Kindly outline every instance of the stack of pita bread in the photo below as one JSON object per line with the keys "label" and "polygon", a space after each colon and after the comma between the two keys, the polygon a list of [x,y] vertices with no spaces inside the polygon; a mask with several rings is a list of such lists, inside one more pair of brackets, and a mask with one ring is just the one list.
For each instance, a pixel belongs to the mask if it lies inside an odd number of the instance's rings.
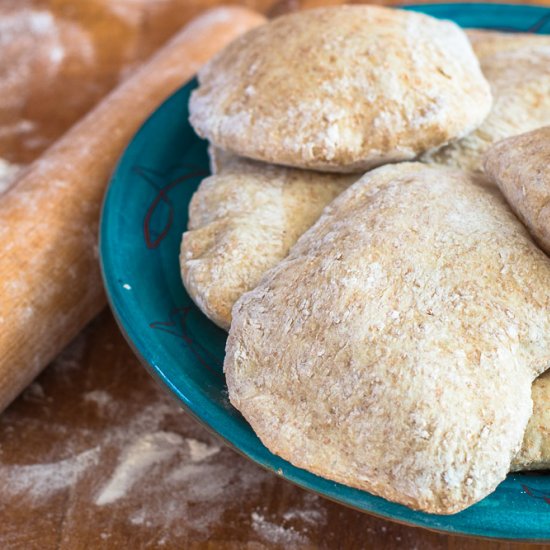
{"label": "stack of pita bread", "polygon": [[180,260],[184,286],[201,310],[229,333],[224,367],[230,398],[268,448],[298,467],[423,511],[448,515],[464,509],[491,493],[511,469],[538,469],[550,466],[550,378],[540,375],[550,368],[550,131],[550,122],[550,37],[460,30],[455,24],[416,13],[370,6],[345,6],[318,9],[280,17],[240,37],[204,67],[190,102],[190,120],[197,133],[211,142],[212,176],[203,181],[189,205],[189,229],[183,236]]}

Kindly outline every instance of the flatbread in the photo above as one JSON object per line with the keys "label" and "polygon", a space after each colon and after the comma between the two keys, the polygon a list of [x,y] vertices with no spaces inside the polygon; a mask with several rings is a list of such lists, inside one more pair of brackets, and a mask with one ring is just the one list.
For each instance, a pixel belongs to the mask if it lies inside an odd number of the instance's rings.
{"label": "flatbread", "polygon": [[550,124],[550,36],[539,35],[494,33],[479,31],[469,31],[469,35],[473,40],[474,50],[479,57],[482,69],[491,86],[494,99],[493,107],[489,115],[480,127],[468,136],[437,151],[424,155],[421,160],[430,163],[436,163],[481,172],[483,156],[491,144],[502,139],[535,129]]}
{"label": "flatbread", "polygon": [[467,29],[465,32],[469,39],[476,55],[480,58],[485,58],[491,55],[514,51],[532,47],[550,46],[550,35],[530,33],[502,32],[478,29]]}
{"label": "flatbread", "polygon": [[240,158],[218,151],[211,158],[215,174],[202,182],[192,199],[189,208],[189,226],[182,239],[180,258],[182,279],[191,298],[208,317],[222,328],[229,329],[233,304],[241,295],[255,287],[265,272],[282,260],[296,241],[318,218],[326,205],[359,177],[353,175],[327,174],[268,165]]}
{"label": "flatbread", "polygon": [[[502,141],[491,147],[485,158],[485,169],[489,177],[499,186],[512,208],[544,250],[550,255],[550,127],[546,127]],[[521,450],[514,460],[512,470],[550,469],[550,371],[539,377],[533,385],[532,396],[534,404],[533,414],[528,424]]]}
{"label": "flatbread", "polygon": [[330,204],[317,223],[300,238],[287,257],[266,274],[258,286],[235,303],[224,365],[230,398],[270,451],[314,473],[427,512],[446,514],[460,511],[493,491],[509,470],[513,455],[518,451],[531,411],[531,385],[534,378],[550,366],[550,260],[537,248],[495,188],[463,172],[415,163],[405,163],[372,170]]}
{"label": "flatbread", "polygon": [[414,12],[362,5],[320,8],[282,16],[240,37],[221,52],[199,72],[199,86],[192,94],[190,101],[190,120],[197,133],[218,147],[236,154],[272,163],[319,170],[343,172],[360,172],[384,163],[411,159],[426,151],[468,134],[479,126],[490,110],[492,101],[488,84],[464,32],[453,23]]}
{"label": "flatbread", "polygon": [[[280,261],[279,257],[283,252],[280,246],[276,245],[270,252],[271,261],[259,265],[253,262],[242,262],[236,267],[228,262],[225,254],[217,255],[213,252],[204,263],[200,258],[195,258],[201,269],[208,274],[209,264],[216,263],[211,272],[217,274],[222,274],[230,270],[240,270],[246,273],[241,277],[248,282],[240,287],[228,290],[223,286],[218,291],[214,287],[220,282],[225,285],[224,277],[214,278],[203,277],[204,287],[199,282],[194,285],[188,284],[193,290],[194,299],[200,304],[207,304],[203,309],[207,315],[215,308],[208,296],[223,296],[217,301],[225,306],[217,316],[218,324],[227,330],[231,321],[231,308],[244,292],[252,289],[255,283],[259,281],[266,271]],[[550,371],[536,379],[532,388],[533,414],[528,423],[521,449],[512,464],[512,470],[550,469]],[[285,219],[290,228],[275,226],[274,232],[278,234],[293,234],[296,239],[300,236],[295,228],[301,224],[312,225],[312,220],[321,214],[323,198],[328,203],[334,198],[333,194],[339,190],[331,188],[327,194],[317,195],[318,200],[311,202],[309,186],[294,186],[293,193],[295,202],[302,205]],[[210,148],[211,171],[216,174],[233,172],[240,173],[252,168],[261,169],[261,164],[248,161],[223,151]],[[210,208],[214,211],[225,211],[233,193],[229,192],[228,196],[218,192],[215,197],[211,197],[206,208]],[[275,242],[269,233],[261,234],[258,248],[263,251],[270,250],[271,243]],[[238,192],[246,195],[250,192],[247,186],[240,188],[237,177],[230,181],[237,185]],[[265,214],[260,205],[255,213],[262,218]],[[268,200],[264,205],[268,212],[271,204]],[[342,191],[348,186],[342,181]],[[190,271],[182,264],[186,274]],[[182,263],[185,254],[182,250]],[[287,247],[295,244],[288,242]]]}
{"label": "flatbread", "polygon": [[531,132],[507,139],[496,144],[489,150],[485,158],[485,170],[488,175],[499,187],[514,211],[526,226],[543,250],[550,255],[550,125]]}
{"label": "flatbread", "polygon": [[535,470],[550,469],[550,371],[547,371],[535,380],[532,388],[533,410],[532,416],[529,420],[520,452],[515,457],[512,463],[511,471],[528,470]]}

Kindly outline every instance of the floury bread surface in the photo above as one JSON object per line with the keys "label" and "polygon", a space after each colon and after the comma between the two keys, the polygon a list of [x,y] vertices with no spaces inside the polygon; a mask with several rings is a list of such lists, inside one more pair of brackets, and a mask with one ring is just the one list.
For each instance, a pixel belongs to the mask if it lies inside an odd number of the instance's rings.
{"label": "floury bread surface", "polygon": [[499,54],[505,52],[509,52],[532,47],[550,47],[550,35],[529,33],[504,32],[476,29],[466,29],[466,33],[478,58],[483,58],[495,54]]}
{"label": "floury bread surface", "polygon": [[[214,223],[211,231],[188,232],[182,248],[181,260],[182,274],[191,296],[203,311],[223,328],[228,330],[231,322],[231,309],[239,297],[257,284],[266,271],[278,263],[300,236],[299,232],[313,224],[327,204],[349,186],[344,177],[340,183],[336,180],[328,185],[328,189],[314,195],[313,201],[309,184],[294,184],[292,191],[293,203],[301,206],[292,210],[292,215],[280,218],[280,224],[276,224],[258,234],[253,242],[249,237],[253,226],[244,223],[244,231],[239,230],[239,223],[230,228],[225,224]],[[245,198],[255,194],[256,185],[269,175],[264,174],[259,181],[254,178],[254,172],[268,166],[246,160],[225,152],[210,148],[211,169],[214,174],[235,174],[229,179],[221,179],[219,190],[211,197],[201,197],[200,217],[196,208],[191,208],[191,218],[197,228],[221,212],[224,216],[234,215],[239,206],[234,204],[235,192]],[[532,386],[533,414],[529,421],[521,448],[512,464],[512,470],[550,469],[550,371],[536,379]],[[273,206],[272,200],[256,204],[252,218],[266,219]],[[223,251],[231,241],[236,244],[235,248],[244,251],[236,264],[233,255]],[[241,283],[230,285],[224,274],[231,270],[239,274]],[[249,260],[255,250],[261,250],[262,257],[260,261]],[[251,178],[252,186],[240,186],[241,178]],[[281,247],[280,235],[291,235],[292,241],[285,239],[285,246]],[[228,187],[231,191],[227,194],[223,192]],[[226,242],[229,232],[232,238]],[[208,241],[200,244],[203,237]],[[204,187],[198,192],[203,195]],[[354,178],[349,178],[350,185]],[[281,169],[279,176],[285,172]]]}
{"label": "floury bread surface", "polygon": [[[212,173],[234,174],[231,178],[221,178],[214,181],[213,185],[216,190],[212,196],[205,195],[208,189],[207,185],[199,189],[196,202],[201,204],[200,208],[192,207],[190,212],[192,224],[199,232],[189,231],[182,246],[181,260],[182,274],[190,295],[203,311],[223,328],[228,330],[231,322],[231,310],[234,304],[243,293],[250,290],[259,282],[266,271],[277,264],[301,235],[300,231],[307,229],[321,214],[323,208],[340,192],[345,190],[354,178],[323,182],[327,189],[318,189],[312,198],[311,186],[304,182],[291,184],[292,203],[301,207],[292,209],[292,215],[281,216],[278,223],[266,228],[259,234],[254,233],[253,219],[268,219],[275,203],[283,204],[284,191],[275,195],[278,199],[255,202],[255,208],[243,217],[252,223],[220,224],[218,215],[229,217],[248,212],[240,205],[235,203],[235,196],[240,197],[245,204],[250,204],[250,199],[270,174],[280,174],[266,186],[276,185],[286,170],[276,170],[272,167],[258,179],[254,176],[255,172],[268,166],[240,158],[228,153],[211,148],[210,152]],[[550,469],[550,373],[545,373],[535,380],[532,388],[533,414],[529,421],[521,448],[512,464],[512,470]],[[225,273],[239,274],[239,281],[236,285]],[[235,254],[228,253],[231,242],[234,250],[241,250],[235,262]],[[261,257],[257,262],[250,256],[258,251]],[[250,185],[240,185],[241,180],[249,181]],[[200,230],[210,224],[210,230]]]}
{"label": "floury bread surface", "polygon": [[296,241],[320,216],[324,207],[359,177],[354,175],[328,174],[269,165],[236,157],[216,150],[211,156],[213,169],[216,173],[203,181],[191,201],[189,208],[189,226],[182,239],[180,258],[182,279],[189,294],[202,311],[219,326],[228,330],[231,322],[231,310],[238,297],[256,286],[265,272],[282,260]]}
{"label": "floury bread surface", "polygon": [[543,249],[550,255],[550,125],[534,131],[504,140],[494,145],[488,152],[485,158],[485,170],[488,175],[499,187],[513,209]]}
{"label": "floury bread surface", "polygon": [[511,469],[514,471],[550,469],[550,371],[547,371],[538,378],[534,383],[532,388],[533,412],[528,424],[520,451],[514,458]]}
{"label": "floury bread surface", "polygon": [[[485,157],[485,172],[497,184],[511,206],[546,253],[550,253],[550,126],[507,139],[492,146]],[[532,396],[534,404],[533,413],[529,421],[522,446],[512,465],[513,470],[550,469],[550,371],[538,378],[533,385]]]}
{"label": "floury bread surface", "polygon": [[494,100],[491,112],[479,128],[469,135],[437,151],[423,155],[422,160],[475,171],[482,171],[483,155],[494,142],[550,124],[550,36],[529,34],[497,33],[486,31],[467,31],[480,62],[482,70],[490,84]]}
{"label": "floury bread surface", "polygon": [[466,135],[479,126],[490,110],[492,101],[489,88],[466,36],[455,24],[413,12],[370,6],[340,6],[323,8],[282,16],[236,40],[199,72],[199,88],[193,92],[190,102],[191,122],[198,134],[209,139],[214,145],[240,155],[278,164],[328,171],[359,172],[389,162],[412,159],[424,152]]}
{"label": "floury bread surface", "polygon": [[235,305],[224,365],[230,398],[269,449],[295,464],[323,476],[428,512],[448,514],[460,511],[492,492],[508,471],[513,455],[518,451],[531,411],[531,382],[550,365],[550,260],[536,247],[495,188],[458,171],[410,162],[373,170],[338,197],[292,249],[288,257],[266,274],[257,288],[243,296]]}

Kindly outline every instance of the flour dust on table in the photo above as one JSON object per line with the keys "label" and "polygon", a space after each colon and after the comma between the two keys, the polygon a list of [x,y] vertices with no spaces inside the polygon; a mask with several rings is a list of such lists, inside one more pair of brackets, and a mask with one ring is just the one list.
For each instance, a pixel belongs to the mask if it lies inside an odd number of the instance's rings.
{"label": "flour dust on table", "polygon": [[[273,485],[278,483],[291,490],[275,476],[237,456],[192,420],[153,384],[132,358],[128,362],[112,355],[117,351],[110,345],[98,350],[112,365],[112,379],[98,382],[91,371],[83,366],[84,359],[94,346],[87,330],[52,365],[48,374],[67,398],[67,403],[60,403],[54,396],[47,380],[38,379],[24,393],[21,403],[49,420],[47,425],[10,410],[0,419],[3,447],[7,452],[27,430],[46,430],[48,447],[38,452],[41,462],[26,453],[17,464],[3,462],[0,451],[0,478],[6,502],[13,498],[29,509],[51,509],[59,499],[76,494],[84,509],[68,511],[66,523],[70,535],[72,522],[85,515],[88,526],[98,526],[93,540],[110,540],[110,528],[114,516],[131,528],[149,533],[158,544],[171,540],[206,540],[216,528],[224,523],[228,513],[236,514],[235,533],[246,524],[259,542],[289,547],[312,546],[311,535],[327,520],[326,502],[317,496],[301,492],[297,505],[281,511],[271,511],[262,498],[267,493],[273,493]],[[130,366],[146,379],[145,390],[130,382]],[[77,412],[76,425],[69,425],[62,418],[66,405]],[[248,512],[242,511],[238,502],[252,502]],[[0,528],[0,546],[9,538]]]}
{"label": "flour dust on table", "polygon": [[12,185],[21,169],[20,165],[13,164],[1,158],[0,159],[0,195],[9,189]]}

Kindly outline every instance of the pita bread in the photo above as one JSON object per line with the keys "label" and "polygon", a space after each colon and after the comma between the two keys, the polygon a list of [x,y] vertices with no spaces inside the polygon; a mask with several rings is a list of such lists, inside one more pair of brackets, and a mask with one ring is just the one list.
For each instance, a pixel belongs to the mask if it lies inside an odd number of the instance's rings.
{"label": "pita bread", "polygon": [[192,199],[189,208],[189,230],[184,233],[181,246],[180,263],[183,282],[191,298],[208,317],[222,328],[229,329],[233,304],[241,295],[255,287],[265,272],[282,260],[299,237],[318,219],[324,207],[353,182],[358,176],[320,173],[267,165],[217,151],[210,158],[215,174],[202,182]]}
{"label": "pita bread", "polygon": [[190,98],[190,120],[197,133],[218,147],[242,156],[277,164],[327,171],[358,172],[389,162],[411,159],[426,151],[468,134],[478,126],[488,114],[492,101],[489,88],[466,36],[457,25],[418,13],[372,6],[340,6],[320,8],[282,16],[243,35],[221,52],[199,72],[199,85]]}
{"label": "pita bread", "polygon": [[495,33],[476,31],[468,36],[474,36],[474,49],[479,56],[482,69],[491,86],[494,102],[491,112],[478,129],[468,136],[437,151],[428,153],[422,157],[422,161],[441,164],[481,172],[483,156],[491,144],[499,140],[538,128],[550,124],[550,36]]}
{"label": "pita bread", "polygon": [[511,469],[512,471],[525,470],[533,470],[550,469],[550,371],[547,371],[535,380],[532,388],[533,410],[533,414],[529,420],[520,452],[514,458]]}
{"label": "pita bread", "polygon": [[545,252],[550,255],[550,125],[531,132],[507,139],[496,144],[489,150],[485,158],[485,171],[488,175],[498,186],[515,212]]}
{"label": "pita bread", "polygon": [[463,172],[414,163],[384,166],[367,174],[329,205],[317,223],[300,238],[287,257],[266,274],[258,286],[235,303],[224,365],[231,403],[239,409],[269,450],[314,473],[427,512],[446,514],[460,511],[493,491],[509,470],[513,455],[518,451],[531,411],[531,385],[534,378],[550,366],[550,260],[536,247],[495,188]]}
{"label": "pita bread", "polygon": [[[537,377],[532,388],[533,414],[528,423],[521,449],[512,464],[512,470],[550,469],[550,373]],[[293,193],[296,203],[302,206],[291,215],[285,218],[287,223],[294,227],[301,225],[308,226],[319,216],[323,207],[323,196],[327,204],[334,198],[333,194],[337,189],[318,197],[319,201],[310,201],[310,194],[308,186],[294,187]],[[237,268],[249,272],[242,277],[249,282],[241,287],[242,291],[234,290],[219,301],[225,305],[222,312],[218,314],[218,324],[227,330],[231,321],[231,309],[243,292],[253,289],[253,281],[259,281],[264,274],[263,267],[253,263],[243,263]],[[248,161],[223,151],[211,148],[210,153],[212,173],[242,172],[252,168],[261,169],[261,164]],[[196,302],[209,305],[202,308],[207,315],[214,309],[208,297],[211,294],[215,296],[225,293],[223,289],[218,292],[212,288],[217,283],[215,278],[209,279],[204,277],[204,289],[199,283],[193,286],[193,295]],[[225,210],[225,205],[228,198],[222,194],[218,194],[208,203],[213,210]],[[227,270],[225,263],[226,255],[212,255],[211,262],[216,258],[218,265],[211,272],[221,274]],[[277,246],[273,249],[278,252],[271,256],[272,261],[265,264],[266,270],[278,263],[281,248]],[[273,241],[270,235],[262,233],[264,240],[259,243],[258,248],[265,251]],[[295,235],[296,239],[300,236],[294,228],[275,228],[276,232]],[[348,187],[342,181],[342,191]],[[263,216],[261,209],[256,214]],[[246,187],[240,191],[247,193]],[[289,242],[287,246],[295,244]],[[182,258],[186,255],[182,251]]]}
{"label": "pita bread", "polygon": [[495,54],[505,53],[532,47],[550,47],[550,35],[537,34],[531,33],[501,32],[477,29],[467,29],[465,32],[469,39],[476,55],[480,58],[485,58]]}
{"label": "pita bread", "polygon": [[[485,157],[485,170],[488,175],[498,186],[515,212],[545,251],[550,255],[550,126],[529,133],[507,139],[492,146]],[[532,398],[534,403],[533,414],[528,424],[521,450],[514,460],[512,470],[550,469],[550,372],[542,375],[533,383]]]}

